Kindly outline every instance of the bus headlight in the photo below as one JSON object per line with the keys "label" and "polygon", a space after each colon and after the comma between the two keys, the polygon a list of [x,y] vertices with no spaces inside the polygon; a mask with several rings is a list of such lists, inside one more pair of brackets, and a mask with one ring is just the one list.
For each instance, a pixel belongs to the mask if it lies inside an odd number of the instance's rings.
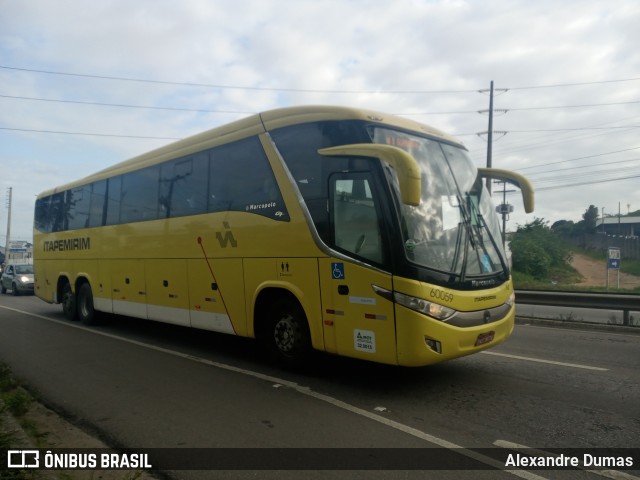
{"label": "bus headlight", "polygon": [[508,299],[505,303],[511,307],[515,304],[515,292],[512,292]]}
{"label": "bus headlight", "polygon": [[411,296],[396,292],[394,292],[394,298],[397,303],[417,312],[433,317],[439,320],[444,321],[456,313],[456,311],[450,308],[416,297]]}

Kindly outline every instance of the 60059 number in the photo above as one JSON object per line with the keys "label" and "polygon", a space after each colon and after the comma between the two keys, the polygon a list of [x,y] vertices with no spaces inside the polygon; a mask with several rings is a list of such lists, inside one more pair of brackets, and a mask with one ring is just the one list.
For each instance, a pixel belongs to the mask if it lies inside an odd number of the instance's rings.
{"label": "60059 number", "polygon": [[445,302],[452,302],[454,298],[454,295],[443,290],[436,289],[432,289],[430,293],[430,297],[436,299],[438,299]]}

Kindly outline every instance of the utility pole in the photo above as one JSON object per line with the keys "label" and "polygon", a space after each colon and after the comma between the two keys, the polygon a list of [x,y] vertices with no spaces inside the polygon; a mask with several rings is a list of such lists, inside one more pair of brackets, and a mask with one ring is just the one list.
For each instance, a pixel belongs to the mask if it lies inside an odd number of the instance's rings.
{"label": "utility pole", "polygon": [[[480,136],[486,133],[487,135],[487,162],[486,164],[487,168],[492,168],[492,147],[494,130],[493,129],[493,119],[494,109],[493,105],[494,93],[494,83],[492,79],[490,83],[489,96],[489,109],[480,111],[477,113],[488,113],[488,128],[487,132],[482,132],[477,135]],[[486,183],[487,189],[490,195],[492,191],[491,183],[491,179],[487,178]],[[502,135],[506,135],[507,131],[499,131],[498,133]],[[498,89],[502,93],[508,91],[508,89]],[[507,113],[508,110],[497,110],[501,113]],[[479,93],[484,93],[488,90],[480,90]]]}
{"label": "utility pole", "polygon": [[[492,153],[493,131],[493,106],[494,88],[494,84],[493,79],[490,83],[490,90],[489,113],[488,122],[487,145],[487,155],[486,168],[492,168]],[[486,182],[489,195],[492,191],[491,184],[492,186],[491,179],[487,178]]]}
{"label": "utility pole", "polygon": [[622,234],[621,233],[621,206],[619,201],[618,210],[618,235]]}
{"label": "utility pole", "polygon": [[7,230],[5,246],[5,263],[8,263],[9,259],[10,230],[11,226],[11,219],[12,197],[12,187],[8,187],[7,198],[8,216],[7,223]]}

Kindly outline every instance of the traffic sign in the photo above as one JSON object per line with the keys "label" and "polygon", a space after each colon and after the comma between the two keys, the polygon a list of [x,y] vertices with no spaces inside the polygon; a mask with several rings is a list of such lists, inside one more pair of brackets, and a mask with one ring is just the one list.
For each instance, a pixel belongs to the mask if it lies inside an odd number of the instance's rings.
{"label": "traffic sign", "polygon": [[620,248],[616,247],[608,247],[608,269],[619,270],[621,261]]}

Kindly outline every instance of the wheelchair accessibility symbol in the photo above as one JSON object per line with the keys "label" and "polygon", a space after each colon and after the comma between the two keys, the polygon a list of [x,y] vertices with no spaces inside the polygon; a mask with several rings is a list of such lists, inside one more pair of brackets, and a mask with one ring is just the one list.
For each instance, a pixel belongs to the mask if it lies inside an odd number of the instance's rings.
{"label": "wheelchair accessibility symbol", "polygon": [[344,267],[344,263],[333,263],[331,264],[332,272],[332,278],[335,279],[345,279]]}

